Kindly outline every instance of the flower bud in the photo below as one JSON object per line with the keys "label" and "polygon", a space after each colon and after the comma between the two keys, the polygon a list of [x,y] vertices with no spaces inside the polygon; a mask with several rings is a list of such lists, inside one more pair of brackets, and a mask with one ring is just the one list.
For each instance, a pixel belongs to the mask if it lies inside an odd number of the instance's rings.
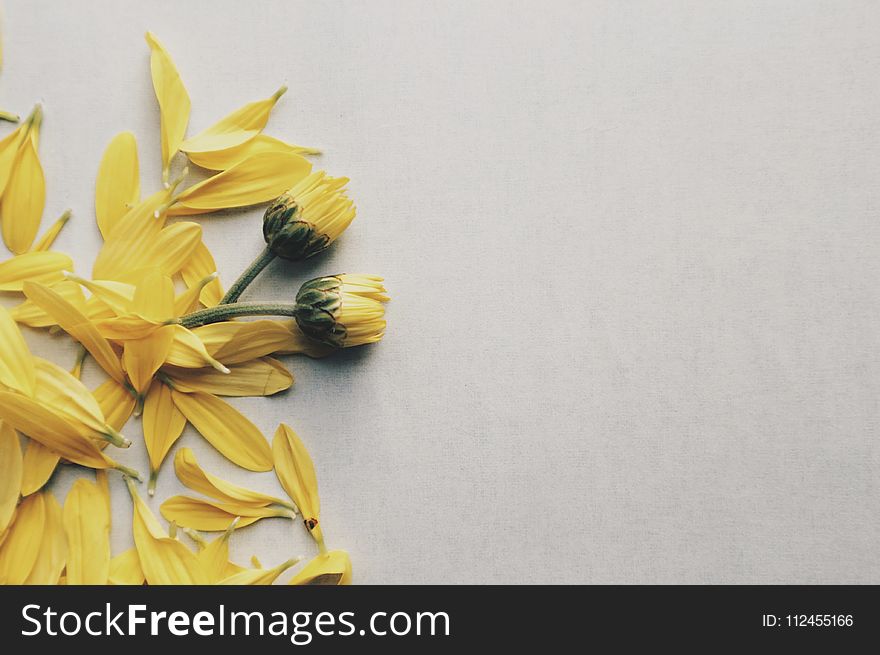
{"label": "flower bud", "polygon": [[263,232],[265,240],[270,250],[279,257],[290,260],[302,260],[312,256],[325,249],[345,230],[355,217],[356,211],[352,201],[347,197],[344,187],[349,178],[332,178],[322,170],[308,176],[273,202],[264,215]]}
{"label": "flower bud", "polygon": [[342,274],[313,279],[303,284],[297,295],[294,316],[297,323],[304,334],[318,341],[336,347],[351,347],[379,341],[384,334],[386,325],[383,303],[389,300],[382,282],[383,278],[369,275]]}

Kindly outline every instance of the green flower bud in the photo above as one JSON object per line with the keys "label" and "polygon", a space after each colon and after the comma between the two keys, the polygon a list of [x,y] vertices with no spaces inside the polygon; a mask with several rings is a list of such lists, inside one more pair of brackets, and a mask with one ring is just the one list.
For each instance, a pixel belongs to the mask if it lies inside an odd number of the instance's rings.
{"label": "green flower bud", "polygon": [[297,294],[294,317],[302,332],[313,339],[335,347],[351,347],[379,341],[385,333],[384,302],[390,300],[382,283],[383,278],[369,275],[340,274],[341,275],[316,278],[304,283]]}
{"label": "green flower bud", "polygon": [[322,171],[310,175],[273,202],[264,215],[263,232],[265,240],[272,253],[279,257],[290,260],[303,260],[324,250],[345,230],[355,217],[356,210],[352,202],[346,195],[344,187],[349,178],[332,178]]}

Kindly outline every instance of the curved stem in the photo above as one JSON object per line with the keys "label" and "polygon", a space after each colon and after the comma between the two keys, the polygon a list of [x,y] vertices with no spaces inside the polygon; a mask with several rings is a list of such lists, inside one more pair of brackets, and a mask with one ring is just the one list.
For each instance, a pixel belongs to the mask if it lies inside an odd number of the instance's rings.
{"label": "curved stem", "polygon": [[267,246],[263,251],[242,273],[229,289],[220,301],[220,305],[235,303],[240,296],[247,287],[271,261],[275,258],[275,254]]}
{"label": "curved stem", "polygon": [[202,325],[224,321],[243,316],[295,316],[296,305],[281,303],[236,303],[227,305],[221,305],[200,310],[186,315],[174,321],[186,328],[198,327]]}

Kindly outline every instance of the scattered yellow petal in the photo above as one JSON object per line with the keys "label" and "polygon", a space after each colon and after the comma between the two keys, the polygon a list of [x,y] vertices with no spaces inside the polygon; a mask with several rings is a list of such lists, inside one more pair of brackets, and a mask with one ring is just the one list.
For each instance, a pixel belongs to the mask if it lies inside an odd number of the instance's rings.
{"label": "scattered yellow petal", "polygon": [[276,504],[283,505],[287,504],[284,500],[265,494],[238,486],[221,479],[203,470],[199,465],[192,450],[188,448],[182,448],[176,452],[174,461],[175,471],[179,480],[187,487],[224,503],[237,504],[260,507]]}
{"label": "scattered yellow petal", "polygon": [[0,352],[0,384],[30,396],[34,396],[36,385],[36,374],[33,357],[18,327],[10,314],[4,307],[0,306]]}
{"label": "scattered yellow petal", "polygon": [[128,390],[113,379],[108,379],[93,391],[92,394],[102,410],[107,424],[111,426],[118,431],[122,429],[134,411],[136,404],[136,400]]}
{"label": "scattered yellow petal", "polygon": [[155,380],[147,393],[143,414],[143,430],[145,442],[150,461],[150,490],[151,496],[153,491],[157,474],[165,457],[172,446],[180,436],[186,424],[186,420],[184,416],[172,401],[171,390],[165,385]]}
{"label": "scattered yellow petal", "polygon": [[55,291],[44,285],[32,282],[26,282],[23,287],[26,296],[51,316],[61,328],[85,347],[99,365],[117,382],[124,383],[124,376],[119,359],[108,341],[100,334],[95,326],[81,311]]}
{"label": "scattered yellow petal", "polygon": [[[180,272],[185,284],[192,289],[210,275],[216,274],[217,268],[214,258],[204,242],[200,241],[185,263]],[[202,303],[207,307],[215,306],[219,303],[224,294],[219,278],[216,278],[201,289],[199,297]]]}
{"label": "scattered yellow petal", "polygon": [[174,325],[174,339],[166,361],[168,365],[186,368],[201,368],[207,366],[211,366],[225,375],[230,370],[218,360],[209,354],[205,346],[196,334],[192,331],[179,325]]}
{"label": "scattered yellow petal", "polygon": [[227,150],[243,144],[251,140],[265,127],[271,111],[281,96],[287,91],[287,87],[283,86],[274,94],[268,98],[258,101],[249,103],[229,114],[213,125],[195,136],[185,140],[180,145],[180,150],[188,154]]}
{"label": "scattered yellow petal", "polygon": [[213,395],[200,392],[186,393],[172,391],[173,401],[196,430],[220,452],[232,462],[251,471],[267,471],[272,469],[272,452],[266,439],[256,426],[235,408]]}
{"label": "scattered yellow petal", "polygon": [[62,508],[51,492],[44,492],[44,520],[39,550],[33,567],[25,583],[29,585],[57,585],[62,572],[65,567],[68,551],[68,547],[62,520]]}
{"label": "scattered yellow petal", "polygon": [[63,510],[63,523],[68,545],[67,585],[105,585],[109,577],[111,556],[109,539],[110,535],[110,514],[107,502],[98,485],[84,478],[80,478],[75,481],[66,498]]}
{"label": "scattered yellow petal", "polygon": [[291,334],[286,321],[264,320],[242,322],[236,321],[219,322],[192,329],[193,333],[198,337],[211,355],[229,365],[244,362],[271,354],[280,350],[287,350],[292,344]]}
{"label": "scattered yellow petal", "polygon": [[315,469],[311,458],[302,441],[290,427],[284,424],[280,424],[273,438],[272,448],[276,474],[282,486],[298,507],[307,528],[319,545],[323,546],[323,536],[319,522],[320,504]]}
{"label": "scattered yellow petal", "polygon": [[151,71],[154,90],[160,107],[162,160],[163,166],[163,180],[167,181],[169,175],[170,163],[184,138],[189,118],[191,103],[176,66],[165,48],[151,32],[146,32],[146,39],[151,49]]}
{"label": "scattered yellow petal", "polygon": [[72,214],[70,209],[64,211],[60,217],[50,226],[31,248],[31,251],[37,252],[48,251],[54,244],[61,231],[70,219]]}
{"label": "scattered yellow petal", "polygon": [[167,536],[149,508],[139,496],[131,479],[126,479],[133,503],[133,533],[139,559],[147,583],[151,585],[180,585],[207,584],[208,579],[197,556],[180,542]]}
{"label": "scattered yellow petal", "polygon": [[352,568],[350,559],[347,552],[342,550],[334,550],[318,555],[304,566],[289,582],[290,585],[350,585],[352,578]]}
{"label": "scattered yellow petal", "polygon": [[123,365],[134,389],[139,394],[144,394],[152,381],[154,375],[164,363],[168,355],[175,334],[172,326],[165,326],[159,328],[146,337],[127,341],[124,346],[123,357]]}
{"label": "scattered yellow petal", "polygon": [[311,163],[300,155],[280,152],[265,152],[254,155],[226,170],[184,190],[169,210],[170,216],[206,213],[220,209],[247,206],[272,200],[304,178],[311,172]]}
{"label": "scattered yellow petal", "polygon": [[108,580],[109,584],[120,586],[125,585],[134,585],[141,586],[145,581],[143,571],[141,567],[137,549],[133,547],[114,557],[110,560],[109,575]]}
{"label": "scattered yellow petal", "polygon": [[109,280],[87,280],[72,274],[67,274],[68,280],[87,289],[98,299],[117,314],[124,314],[131,311],[136,287],[132,284]]}
{"label": "scattered yellow petal", "polygon": [[19,499],[23,467],[23,460],[18,433],[9,425],[0,421],[0,535],[4,532],[10,523]]}
{"label": "scattered yellow petal", "polygon": [[115,136],[107,147],[102,158],[97,176],[95,202],[97,224],[103,237],[107,238],[116,224],[140,199],[140,180],[137,144],[134,135],[130,132],[121,132]]}
{"label": "scattered yellow petal", "polygon": [[235,574],[220,581],[218,584],[223,585],[272,585],[282,573],[299,562],[302,558],[293,558],[276,567],[269,569],[248,569]]}
{"label": "scattered yellow petal", "polygon": [[54,284],[64,280],[64,271],[72,271],[73,263],[69,256],[58,252],[29,252],[9,259],[0,263],[0,291],[21,291],[25,281],[40,282],[46,284]]}
{"label": "scattered yellow petal", "polygon": [[0,585],[19,585],[24,584],[31,572],[39,555],[46,512],[45,507],[44,494],[36,493],[24,499],[18,507],[12,524],[0,548]]}
{"label": "scattered yellow petal", "polygon": [[13,166],[22,141],[31,126],[27,122],[20,125],[12,132],[5,137],[0,142],[0,197],[2,197],[3,193],[10,178]]}
{"label": "scattered yellow petal", "polygon": [[196,282],[175,298],[174,303],[174,310],[175,316],[183,316],[193,311],[199,307],[200,298],[204,289],[217,281],[217,273],[215,272]]}
{"label": "scattered yellow petal", "polygon": [[234,519],[225,532],[215,539],[205,545],[198,555],[210,583],[215,584],[221,580],[235,574],[244,569],[233,564],[229,560],[229,539],[237,524]]}
{"label": "scattered yellow petal", "polygon": [[0,205],[0,227],[4,241],[9,249],[16,254],[22,254],[28,251],[33,243],[39,229],[45,202],[45,177],[37,152],[37,142],[36,133],[39,127],[35,124],[27,136],[20,143]]}
{"label": "scattered yellow petal", "polygon": [[40,490],[49,480],[56,468],[60,460],[60,456],[38,441],[29,438],[23,457],[23,466],[21,486],[21,496],[28,496]]}
{"label": "scattered yellow petal", "polygon": [[220,396],[269,396],[287,389],[293,384],[293,376],[280,361],[270,358],[263,358],[248,361],[241,364],[235,364],[229,367],[230,373],[224,374],[212,369],[179,369],[167,372],[176,390],[185,392],[200,391]]}
{"label": "scattered yellow petal", "polygon": [[170,498],[161,505],[160,510],[163,516],[168,520],[185,527],[210,532],[214,532],[227,530],[231,523],[238,518],[235,528],[245,527],[263,518],[281,517],[292,518],[291,510],[274,509],[267,507],[255,507],[243,505],[232,505],[209,500],[178,495]]}
{"label": "scattered yellow petal", "polygon": [[187,152],[189,159],[195,164],[206,169],[219,171],[226,170],[254,155],[268,152],[275,153],[288,153],[300,155],[311,155],[320,154],[320,150],[288,143],[264,134],[258,134],[249,140],[239,145],[222,150],[218,150],[202,152]]}

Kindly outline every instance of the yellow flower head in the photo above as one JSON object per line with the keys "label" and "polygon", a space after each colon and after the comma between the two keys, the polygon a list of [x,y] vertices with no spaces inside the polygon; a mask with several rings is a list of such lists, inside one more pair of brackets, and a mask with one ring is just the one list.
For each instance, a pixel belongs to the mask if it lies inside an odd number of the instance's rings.
{"label": "yellow flower head", "polygon": [[334,347],[348,347],[362,345],[379,341],[384,334],[386,325],[383,303],[389,300],[382,282],[383,278],[377,276],[356,274],[341,274],[334,276],[316,278],[303,284],[296,297],[295,318],[298,325],[307,336]]}
{"label": "yellow flower head", "polygon": [[355,217],[356,211],[352,201],[346,196],[345,186],[349,178],[332,178],[322,170],[311,174],[276,200],[265,212],[263,227],[264,237],[270,250],[279,257],[294,261],[308,258],[327,248],[349,225]]}

